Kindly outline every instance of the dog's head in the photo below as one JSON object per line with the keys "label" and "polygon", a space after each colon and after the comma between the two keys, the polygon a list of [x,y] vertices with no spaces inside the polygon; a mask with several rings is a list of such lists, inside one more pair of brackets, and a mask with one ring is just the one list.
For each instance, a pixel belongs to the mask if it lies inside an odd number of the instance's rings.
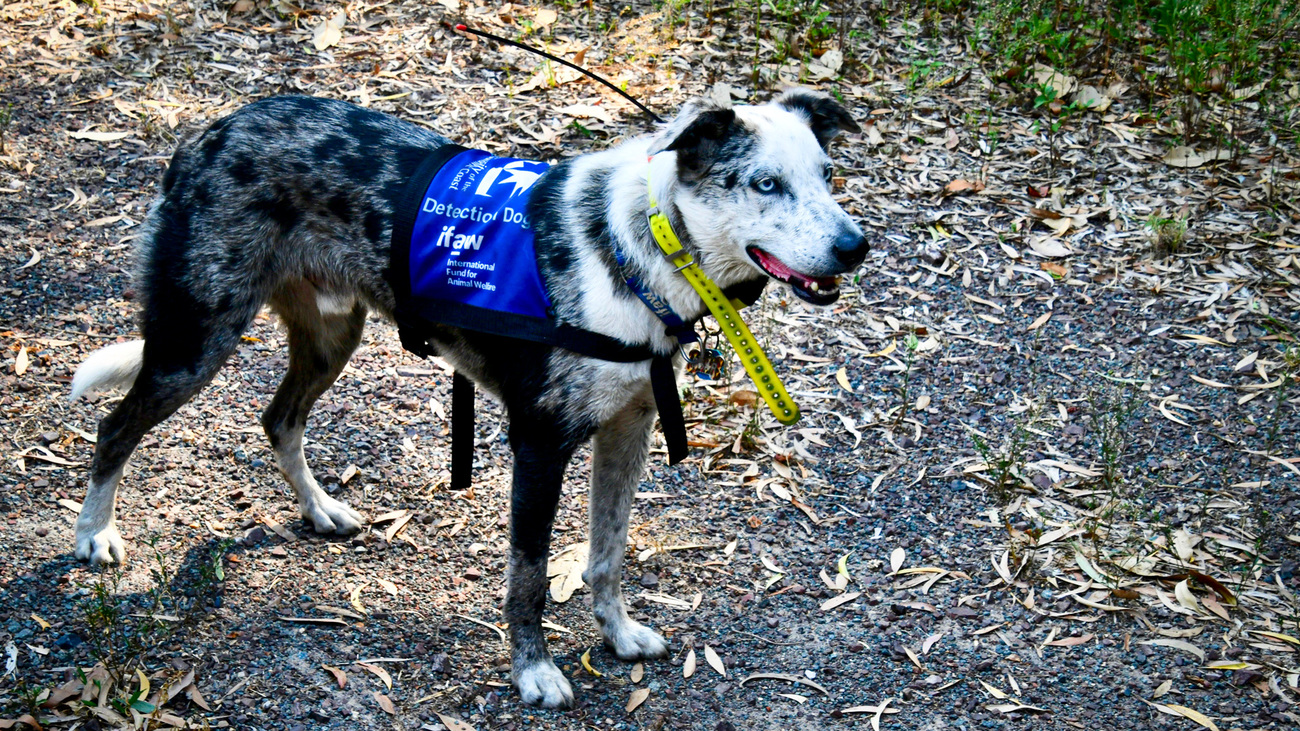
{"label": "dog's head", "polygon": [[831,192],[832,164],[825,149],[840,131],[859,129],[847,111],[828,95],[801,89],[789,91],[767,105],[725,108],[706,100],[691,101],[651,144],[650,153],[675,151],[679,185],[672,200],[700,254],[701,265],[719,282],[735,282],[753,278],[755,270],[790,285],[797,296],[818,306],[833,303],[839,296],[839,276],[858,267],[869,249],[860,229],[833,199]]}

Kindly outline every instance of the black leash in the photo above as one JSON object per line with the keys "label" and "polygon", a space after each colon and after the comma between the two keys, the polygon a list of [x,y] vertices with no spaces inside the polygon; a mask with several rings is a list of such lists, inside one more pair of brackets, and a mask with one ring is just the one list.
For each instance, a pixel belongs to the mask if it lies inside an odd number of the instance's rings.
{"label": "black leash", "polygon": [[498,36],[488,32],[469,27],[463,23],[454,25],[455,30],[469,33],[525,50],[566,66],[581,73],[613,90],[629,101],[647,115],[650,120],[656,123],[661,123],[665,121],[621,88],[604,78],[571,62],[526,44]]}

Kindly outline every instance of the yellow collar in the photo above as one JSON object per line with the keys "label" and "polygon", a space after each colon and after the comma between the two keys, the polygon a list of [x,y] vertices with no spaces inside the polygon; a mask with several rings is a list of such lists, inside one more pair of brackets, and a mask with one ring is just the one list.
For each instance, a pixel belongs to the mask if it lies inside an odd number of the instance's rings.
{"label": "yellow collar", "polygon": [[757,341],[739,315],[736,306],[704,272],[682,245],[667,216],[659,210],[650,176],[651,165],[647,165],[647,185],[649,195],[647,217],[653,237],[665,257],[686,279],[701,298],[720,326],[726,338],[740,358],[742,364],[762,397],[780,423],[788,425],[796,423],[801,417],[798,407],[786,390],[772,365]]}

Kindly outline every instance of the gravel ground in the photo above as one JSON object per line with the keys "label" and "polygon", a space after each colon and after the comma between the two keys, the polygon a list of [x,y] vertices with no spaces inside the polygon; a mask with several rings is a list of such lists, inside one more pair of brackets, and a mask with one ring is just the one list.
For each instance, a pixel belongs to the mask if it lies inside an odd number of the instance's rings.
{"label": "gravel ground", "polygon": [[[1167,138],[1118,100],[1109,122],[1094,114],[1066,128],[1061,162],[1050,166],[1023,108],[1009,88],[988,114],[1005,133],[1000,152],[983,154],[965,102],[1000,89],[977,69],[963,88],[906,84],[905,23],[880,36],[871,69],[855,68],[837,86],[875,126],[840,146],[845,202],[880,243],[834,310],[812,311],[773,289],[748,317],[808,415],[794,430],[752,415],[743,384],[691,387],[693,458],[671,469],[656,455],[635,506],[625,585],[635,616],[671,638],[672,658],[633,669],[601,648],[584,589],[547,607],[552,653],[575,685],[578,708],[558,713],[522,707],[508,684],[508,654],[500,635],[510,458],[496,405],[481,408],[476,485],[464,494],[448,490],[450,380],[441,365],[404,354],[390,325],[374,321],[349,368],[313,411],[307,454],[323,484],[371,518],[405,509],[411,520],[381,522],[353,540],[317,537],[300,520],[257,421],[287,363],[283,335],[266,314],[216,382],[144,440],[125,479],[117,515],[131,555],[122,572],[93,572],[72,559],[73,523],[97,422],[114,400],[68,405],[67,380],[88,352],[134,333],[129,243],[175,140],[253,97],[291,88],[355,99],[519,156],[553,157],[603,145],[636,127],[585,120],[583,134],[552,109],[599,94],[578,84],[515,98],[498,93],[509,70],[534,69],[532,59],[471,47],[434,26],[434,43],[403,32],[441,18],[441,5],[353,9],[336,55],[309,53],[310,14],[297,32],[286,21],[183,6],[170,32],[159,16],[109,3],[111,41],[83,7],[27,2],[10,6],[0,33],[0,91],[15,103],[0,172],[0,260],[5,271],[0,395],[6,456],[0,482],[0,639],[18,652],[16,672],[0,681],[0,705],[18,716],[23,688],[56,686],[95,662],[84,612],[97,585],[111,587],[129,613],[142,611],[156,582],[149,541],[173,573],[171,609],[189,621],[141,658],[148,673],[191,668],[209,710],[182,694],[166,708],[196,724],[245,729],[439,728],[459,723],[475,729],[803,729],[1198,728],[1193,708],[1223,729],[1297,728],[1296,656],[1297,635],[1300,529],[1294,361],[1300,229],[1294,198],[1294,153],[1255,145],[1229,168],[1173,169],[1160,163]],[[689,44],[668,53],[683,63],[617,62],[662,110],[727,78],[739,90],[749,82]],[[586,451],[573,464],[552,542],[556,550],[585,541]],[[1181,206],[1193,222],[1185,248],[1174,258],[1152,258],[1143,220]],[[594,20],[562,17],[555,32],[609,53],[640,37],[597,38]],[[433,49],[411,84],[384,86],[405,42]],[[212,595],[194,588],[219,548],[225,577]],[[109,142],[69,137],[93,123],[134,135]],[[961,70],[961,49],[926,38],[932,57]],[[1216,577],[1238,606],[1186,578],[1190,569]],[[941,189],[982,169],[982,192]],[[712,47],[741,54],[743,38],[716,33]],[[1042,221],[1082,216],[1061,238]],[[520,141],[521,130],[553,130],[551,142]],[[1264,179],[1282,186],[1281,202],[1265,205]],[[211,64],[261,69],[249,79]],[[343,689],[323,664],[347,675]]]}

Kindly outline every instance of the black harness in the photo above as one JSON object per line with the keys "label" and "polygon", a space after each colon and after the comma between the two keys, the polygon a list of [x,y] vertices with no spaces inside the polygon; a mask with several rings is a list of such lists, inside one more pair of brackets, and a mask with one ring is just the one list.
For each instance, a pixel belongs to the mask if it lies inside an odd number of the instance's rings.
{"label": "black harness", "polygon": [[[418,296],[412,293],[410,253],[415,219],[431,182],[443,166],[467,148],[450,143],[433,151],[422,161],[407,184],[396,211],[392,234],[389,277],[396,299],[395,318],[403,348],[422,358],[438,355],[430,342],[436,324],[553,346],[595,359],[623,363],[649,361],[652,390],[668,449],[669,465],[678,463],[688,454],[685,425],[672,364],[672,352],[660,353],[645,345],[633,346],[606,335],[571,326],[552,317],[542,318],[485,308],[452,301]],[[466,489],[470,486],[474,451],[474,384],[459,372],[453,376],[451,429],[452,437],[452,489]],[[747,283],[726,294],[749,304],[759,298],[764,282]]]}

